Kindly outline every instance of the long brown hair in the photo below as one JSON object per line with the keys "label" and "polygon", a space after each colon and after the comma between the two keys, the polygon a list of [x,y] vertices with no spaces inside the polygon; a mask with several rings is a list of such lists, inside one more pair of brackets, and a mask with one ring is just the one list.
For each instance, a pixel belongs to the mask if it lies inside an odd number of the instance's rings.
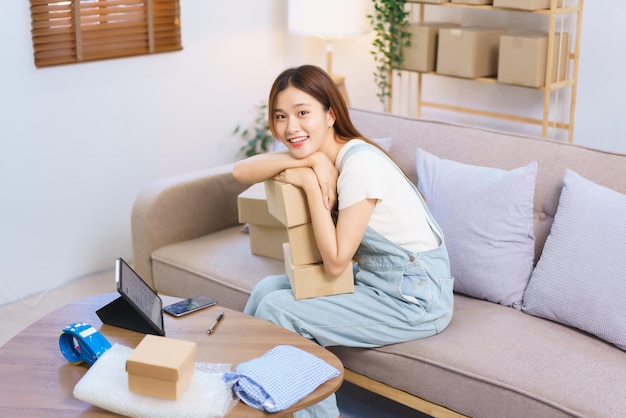
{"label": "long brown hair", "polygon": [[276,106],[277,97],[279,93],[291,86],[296,88],[308,94],[320,102],[326,111],[332,109],[335,116],[335,121],[334,128],[337,139],[342,142],[346,142],[352,139],[359,138],[378,147],[376,143],[363,136],[353,124],[350,118],[347,106],[338,88],[326,71],[314,65],[301,65],[303,66],[288,69],[283,71],[275,80],[270,91],[268,102],[269,118],[269,127],[273,135],[276,137],[274,118],[271,116]]}
{"label": "long brown hair", "polygon": [[[353,139],[361,139],[379,149],[396,163],[389,153],[372,140],[363,136],[353,124],[350,118],[348,109],[344,99],[331,77],[322,68],[312,65],[304,65],[284,70],[275,80],[270,91],[268,102],[269,129],[276,138],[275,125],[273,114],[276,104],[278,94],[291,86],[296,88],[308,94],[320,102],[326,111],[333,109],[335,116],[335,122],[334,127],[336,139],[341,142],[347,142]],[[403,169],[398,166],[408,180],[412,182]]]}

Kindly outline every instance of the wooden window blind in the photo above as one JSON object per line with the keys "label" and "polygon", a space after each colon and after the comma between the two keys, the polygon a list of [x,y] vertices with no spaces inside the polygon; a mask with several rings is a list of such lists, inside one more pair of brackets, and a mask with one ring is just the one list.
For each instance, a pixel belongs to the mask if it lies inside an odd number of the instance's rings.
{"label": "wooden window blind", "polygon": [[182,50],[180,30],[180,9],[179,0],[30,0],[30,4],[35,66],[40,67],[164,52]]}

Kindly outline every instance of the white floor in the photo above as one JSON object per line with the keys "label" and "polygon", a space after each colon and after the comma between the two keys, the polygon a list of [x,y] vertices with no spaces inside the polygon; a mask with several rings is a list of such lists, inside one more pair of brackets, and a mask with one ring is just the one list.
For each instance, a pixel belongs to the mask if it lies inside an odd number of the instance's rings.
{"label": "white floor", "polygon": [[[89,296],[116,291],[113,271],[108,271],[72,282],[60,288],[41,295],[8,305],[0,306],[0,317],[4,319],[0,324],[0,347],[23,329],[42,317],[62,306],[70,302]],[[337,397],[342,418],[425,418],[429,416],[417,412],[346,382],[345,382],[337,393]],[[59,330],[51,330],[51,332],[59,332]]]}

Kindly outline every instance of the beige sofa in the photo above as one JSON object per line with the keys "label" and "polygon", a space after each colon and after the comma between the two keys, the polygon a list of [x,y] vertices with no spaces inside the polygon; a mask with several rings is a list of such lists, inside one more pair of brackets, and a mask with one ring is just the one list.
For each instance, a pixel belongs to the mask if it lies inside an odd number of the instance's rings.
{"label": "beige sofa", "polygon": [[[445,331],[431,338],[373,349],[331,347],[345,365],[347,380],[433,416],[516,417],[554,417],[558,416],[601,417],[626,417],[626,352],[601,338],[562,323],[567,321],[545,319],[521,309],[457,293],[453,321]],[[151,183],[137,198],[132,215],[134,266],[140,275],[160,293],[182,297],[203,293],[216,297],[223,306],[241,311],[254,284],[264,276],[283,272],[283,262],[250,254],[248,237],[237,222],[237,195],[247,187],[235,182],[230,173],[232,166],[226,165]],[[411,177],[416,178],[416,149],[421,148],[438,157],[467,164],[512,170],[536,161],[538,169],[534,191],[533,261],[538,265],[559,204],[566,167],[589,180],[626,194],[626,156],[553,141],[456,125],[351,109],[355,125],[369,138],[392,137],[390,152]],[[589,287],[579,292],[581,299],[589,300],[600,277],[588,277]],[[612,291],[623,295],[624,287]],[[621,327],[619,316],[614,326]],[[565,233],[577,228],[565,227]],[[461,208],[469,202],[458,202]]]}

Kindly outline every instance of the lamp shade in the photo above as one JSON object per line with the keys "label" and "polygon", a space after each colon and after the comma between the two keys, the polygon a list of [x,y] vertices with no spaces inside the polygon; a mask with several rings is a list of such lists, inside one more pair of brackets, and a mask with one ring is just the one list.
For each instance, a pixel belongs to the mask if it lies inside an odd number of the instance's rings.
{"label": "lamp shade", "polygon": [[327,39],[358,35],[366,33],[370,30],[370,24],[367,15],[372,12],[371,0],[289,0],[288,7],[288,30],[295,34],[321,37]]}

